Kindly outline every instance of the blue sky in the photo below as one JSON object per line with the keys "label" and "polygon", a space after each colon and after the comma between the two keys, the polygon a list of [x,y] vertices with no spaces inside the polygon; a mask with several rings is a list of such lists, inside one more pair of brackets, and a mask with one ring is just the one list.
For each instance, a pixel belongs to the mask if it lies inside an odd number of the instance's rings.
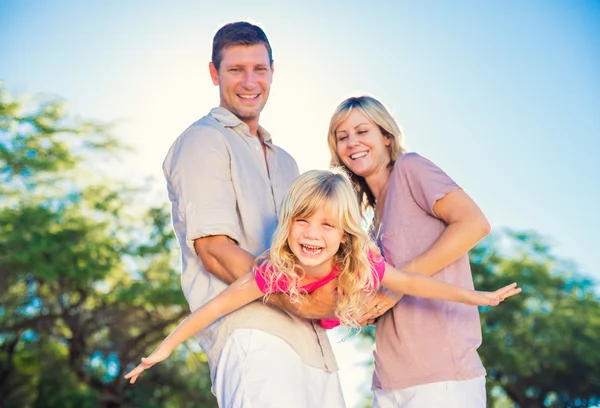
{"label": "blue sky", "polygon": [[583,272],[600,280],[600,263],[594,255],[599,243],[600,165],[597,156],[600,150],[600,1],[400,1],[216,2],[194,1],[0,1],[0,77],[13,91],[60,95],[70,102],[71,110],[83,117],[119,121],[115,133],[138,150],[121,166],[115,167],[115,175],[141,179],[150,175],[159,198],[166,200],[160,166],[171,141],[186,127],[218,103],[218,93],[207,72],[212,36],[223,23],[244,19],[263,26],[274,49],[275,71],[271,97],[260,120],[277,142],[295,156],[302,170],[327,167],[326,133],[330,114],[345,97],[366,93],[375,96],[389,108],[405,131],[407,146],[441,165],[480,205],[495,228],[534,229],[552,240],[557,255],[577,262]]}

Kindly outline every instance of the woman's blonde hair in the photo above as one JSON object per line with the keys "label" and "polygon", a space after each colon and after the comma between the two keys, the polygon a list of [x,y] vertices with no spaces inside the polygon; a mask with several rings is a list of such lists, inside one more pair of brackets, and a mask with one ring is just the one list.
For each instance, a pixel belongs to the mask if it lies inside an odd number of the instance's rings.
{"label": "woman's blonde hair", "polygon": [[305,273],[297,262],[288,244],[288,239],[294,219],[309,217],[318,211],[323,205],[335,226],[343,230],[343,239],[333,261],[339,266],[338,285],[338,301],[335,313],[343,325],[360,328],[357,322],[366,299],[365,291],[374,291],[379,283],[374,280],[369,254],[377,261],[381,260],[379,251],[361,226],[361,216],[350,179],[342,170],[323,171],[315,170],[306,172],[297,178],[288,191],[283,201],[278,226],[274,234],[271,249],[258,259],[256,263],[269,262],[260,270],[267,271],[264,276],[269,288],[268,294],[281,290],[277,283],[282,281],[288,284],[287,291],[292,299],[298,301],[302,294],[298,289],[298,283]]}
{"label": "woman's blonde hair", "polygon": [[[379,128],[384,137],[390,139],[390,144],[388,148],[390,159],[388,167],[392,168],[396,160],[401,154],[405,153],[405,149],[403,145],[403,134],[398,124],[382,103],[370,96],[361,96],[359,97],[352,97],[345,100],[337,107],[332,116],[330,123],[328,135],[328,144],[331,156],[331,161],[332,165],[345,167],[337,152],[337,142],[336,131],[338,126],[347,119],[353,109],[357,110],[366,117]],[[353,182],[356,195],[359,201],[361,212],[370,207],[375,207],[375,199],[374,195],[368,186],[364,178],[357,175],[347,169]]]}

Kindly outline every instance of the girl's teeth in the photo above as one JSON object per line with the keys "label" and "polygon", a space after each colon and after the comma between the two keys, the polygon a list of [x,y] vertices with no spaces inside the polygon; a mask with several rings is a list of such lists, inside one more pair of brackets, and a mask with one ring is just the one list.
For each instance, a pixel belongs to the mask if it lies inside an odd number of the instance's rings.
{"label": "girl's teeth", "polygon": [[322,250],[322,248],[320,247],[304,245],[302,245],[303,250],[306,252],[313,254],[319,254]]}

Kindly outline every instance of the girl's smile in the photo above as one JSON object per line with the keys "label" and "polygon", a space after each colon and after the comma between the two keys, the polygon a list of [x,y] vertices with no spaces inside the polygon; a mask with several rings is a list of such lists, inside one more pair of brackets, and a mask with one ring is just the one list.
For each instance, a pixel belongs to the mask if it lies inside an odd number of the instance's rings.
{"label": "girl's smile", "polygon": [[317,256],[322,252],[323,248],[319,246],[310,245],[306,244],[300,244],[300,247],[304,255],[309,256]]}
{"label": "girl's smile", "polygon": [[306,274],[303,284],[306,278],[313,279],[319,279],[329,274],[334,265],[335,260],[335,256],[343,239],[344,233],[342,229],[338,227],[332,218],[327,212],[323,204],[314,214],[304,217],[296,217],[293,219],[288,238],[288,244],[298,263],[304,270]]}

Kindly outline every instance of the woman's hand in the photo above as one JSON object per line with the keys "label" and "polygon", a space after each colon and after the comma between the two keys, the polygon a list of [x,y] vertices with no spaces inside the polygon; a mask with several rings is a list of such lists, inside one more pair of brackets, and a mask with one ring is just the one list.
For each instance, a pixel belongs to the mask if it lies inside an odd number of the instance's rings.
{"label": "woman's hand", "polygon": [[507,298],[515,295],[521,292],[522,288],[517,288],[517,283],[513,283],[493,292],[476,291],[472,291],[467,302],[465,303],[477,306],[497,306],[501,302]]}
{"label": "woman's hand", "polygon": [[382,287],[367,300],[366,305],[363,310],[363,315],[359,318],[358,323],[361,325],[366,325],[374,323],[377,318],[378,318],[394,306],[405,294],[400,294],[383,287]]}
{"label": "woman's hand", "polygon": [[130,383],[134,384],[139,376],[142,372],[156,364],[168,358],[172,351],[168,350],[164,347],[159,346],[152,354],[147,357],[144,357],[140,360],[143,361],[139,365],[123,377],[126,379],[130,379]]}

